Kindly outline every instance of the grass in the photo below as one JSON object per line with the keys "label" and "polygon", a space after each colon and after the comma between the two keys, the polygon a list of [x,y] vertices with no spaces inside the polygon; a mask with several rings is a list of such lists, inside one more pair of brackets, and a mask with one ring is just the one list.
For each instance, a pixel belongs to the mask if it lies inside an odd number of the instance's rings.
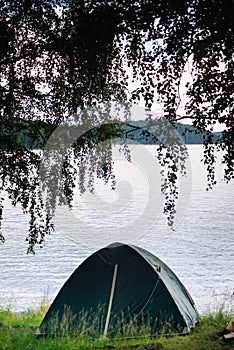
{"label": "grass", "polygon": [[224,311],[222,308],[215,313],[210,313],[201,317],[200,322],[189,335],[183,336],[174,335],[169,337],[161,336],[154,338],[145,335],[141,338],[133,337],[129,338],[125,337],[121,337],[117,339],[100,339],[94,340],[86,336],[81,333],[74,336],[68,336],[70,335],[41,338],[35,338],[35,331],[40,324],[47,310],[48,306],[44,299],[37,309],[18,313],[12,312],[10,303],[5,309],[0,309],[0,349],[3,350],[61,350],[92,349],[110,349],[114,348],[118,349],[136,349],[138,344],[147,344],[153,342],[159,342],[163,345],[162,349],[173,350],[215,350],[224,349],[229,350],[233,349],[233,344],[225,344],[222,339],[216,334],[223,330],[231,315]]}

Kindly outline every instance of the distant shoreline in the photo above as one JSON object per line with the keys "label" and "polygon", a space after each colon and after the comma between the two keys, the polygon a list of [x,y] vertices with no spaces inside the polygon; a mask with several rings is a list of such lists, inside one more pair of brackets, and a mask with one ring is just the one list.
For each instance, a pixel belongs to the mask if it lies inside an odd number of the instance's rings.
{"label": "distant shoreline", "polygon": [[[9,128],[6,126],[1,129],[0,134],[2,141],[1,147],[7,150],[20,148],[29,149],[43,149],[57,126],[53,124],[37,122],[28,122],[23,120],[17,121],[15,127],[9,126]],[[162,133],[157,128],[157,121],[149,127],[146,121],[142,120],[132,121],[112,124],[114,125],[118,125],[116,136],[112,138],[118,145],[124,141],[127,145],[128,144],[155,145],[164,143],[160,138]],[[213,144],[219,144],[222,140],[223,133],[220,131],[210,133],[204,130],[200,130],[189,124],[175,123],[174,130],[172,125],[173,136],[176,143],[189,145],[194,144],[201,145],[205,142]],[[103,131],[105,131],[105,123],[104,125],[88,130],[86,138],[82,134],[81,144],[85,142],[90,138],[93,144],[103,141],[101,136]],[[162,139],[165,138],[167,143],[168,134],[167,136],[162,135]],[[99,136],[94,133],[98,130]],[[175,134],[173,130],[177,131],[178,135]]]}

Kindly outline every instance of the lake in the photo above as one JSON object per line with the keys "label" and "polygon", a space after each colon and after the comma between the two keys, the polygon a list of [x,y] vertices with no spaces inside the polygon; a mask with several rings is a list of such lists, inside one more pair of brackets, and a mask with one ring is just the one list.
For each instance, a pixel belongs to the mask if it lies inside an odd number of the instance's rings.
{"label": "lake", "polygon": [[194,299],[199,312],[216,309],[222,302],[230,310],[234,311],[234,284],[233,280],[234,270],[233,258],[234,248],[233,229],[234,207],[234,181],[228,184],[222,181],[222,168],[219,160],[217,167],[217,184],[212,191],[206,191],[206,178],[204,168],[200,161],[201,155],[201,145],[192,145],[188,147],[190,157],[188,177],[179,179],[182,196],[178,204],[174,231],[169,229],[162,214],[163,198],[160,192],[159,164],[152,165],[154,146],[138,146],[133,149],[132,164],[127,163],[121,155],[115,154],[116,162],[115,170],[118,187],[113,192],[97,180],[94,195],[78,196],[72,212],[63,207],[57,211],[55,221],[56,229],[54,233],[47,237],[45,248],[36,250],[36,256],[26,255],[27,243],[25,239],[28,227],[28,217],[24,215],[19,207],[13,208],[8,201],[4,212],[3,232],[7,242],[1,246],[0,264],[1,268],[0,308],[10,304],[16,312],[38,305],[45,292],[51,301],[69,276],[80,263],[92,253],[100,248],[116,241],[135,244],[148,250],[164,261],[176,274],[189,291]]}

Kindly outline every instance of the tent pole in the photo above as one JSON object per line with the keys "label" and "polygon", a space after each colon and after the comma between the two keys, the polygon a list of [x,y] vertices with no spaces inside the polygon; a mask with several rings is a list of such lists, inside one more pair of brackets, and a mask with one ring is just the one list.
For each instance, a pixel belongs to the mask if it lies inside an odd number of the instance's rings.
{"label": "tent pole", "polygon": [[114,272],[113,274],[111,290],[110,295],[108,308],[106,320],[105,325],[103,337],[106,338],[108,328],[110,319],[111,310],[112,304],[114,293],[116,281],[118,266],[118,264],[116,264],[114,268]]}

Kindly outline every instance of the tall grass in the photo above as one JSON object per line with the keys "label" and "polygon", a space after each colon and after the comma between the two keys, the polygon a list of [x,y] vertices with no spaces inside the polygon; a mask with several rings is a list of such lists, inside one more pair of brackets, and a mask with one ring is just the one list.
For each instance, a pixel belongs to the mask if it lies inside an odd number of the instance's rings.
{"label": "tall grass", "polygon": [[[104,329],[107,317],[107,309],[106,305],[98,305],[96,308],[88,310],[82,310],[76,314],[72,313],[72,308],[65,304],[63,310],[59,309],[58,311],[53,313],[51,311],[40,327],[39,335],[67,336],[71,335],[78,337],[83,337],[93,339],[105,338],[106,336]],[[174,326],[176,325],[172,317],[163,314],[159,317],[154,317],[146,313],[138,313],[134,315],[131,314],[130,310],[126,310],[125,314],[123,311],[119,314],[112,314],[110,322],[107,328],[107,337],[112,339],[117,338],[140,338],[149,337],[153,335],[182,333],[184,328],[184,324]]]}
{"label": "tall grass", "polygon": [[7,304],[5,308],[0,308],[0,322],[5,324],[3,325],[7,326],[12,327],[18,327],[30,325],[30,327],[37,327],[40,323],[47,311],[50,305],[48,297],[48,293],[45,291],[43,296],[37,307],[33,309],[31,308],[23,312],[13,312],[12,309],[14,304],[14,300],[13,299],[9,299]]}
{"label": "tall grass", "polygon": [[[218,332],[222,331],[231,316],[230,311],[225,309],[225,305],[222,302],[215,313],[208,312],[207,314],[201,316],[201,321],[189,335],[183,337],[179,336],[165,337],[156,333],[153,338],[151,334],[150,320],[146,318],[141,322],[141,326],[137,325],[134,321],[125,323],[125,318],[123,313],[115,325],[119,330],[113,339],[102,339],[99,337],[94,338],[92,329],[90,329],[90,321],[89,317],[93,317],[93,329],[104,329],[104,325],[105,317],[95,317],[84,312],[81,318],[81,321],[75,330],[74,334],[69,334],[68,322],[72,322],[72,316],[69,309],[62,320],[62,324],[63,334],[56,333],[48,337],[36,338],[35,331],[40,324],[49,306],[47,298],[45,296],[36,309],[31,309],[24,312],[16,313],[12,312],[12,303],[10,299],[5,309],[0,309],[0,349],[3,350],[61,350],[92,349],[114,347],[118,347],[118,349],[136,348],[140,344],[146,344],[156,340],[162,344],[164,349],[171,350],[219,350],[223,349],[230,350],[234,347],[234,343],[224,344],[222,338],[218,336]],[[54,323],[55,331],[58,326],[55,316]],[[171,329],[169,323],[164,327]],[[109,331],[112,331],[111,324]]]}

